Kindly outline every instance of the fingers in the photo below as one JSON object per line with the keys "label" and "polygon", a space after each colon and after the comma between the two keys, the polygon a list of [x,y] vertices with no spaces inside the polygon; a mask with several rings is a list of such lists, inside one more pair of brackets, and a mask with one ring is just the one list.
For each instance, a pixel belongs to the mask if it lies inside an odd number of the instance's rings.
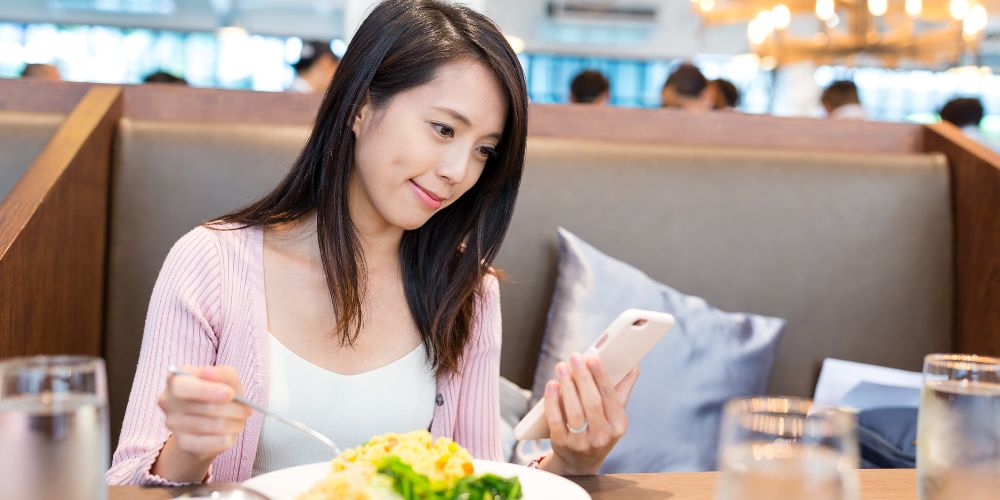
{"label": "fingers", "polygon": [[563,412],[560,406],[560,386],[559,382],[550,380],[545,387],[545,394],[544,399],[546,419],[550,430],[550,438],[555,442],[562,442],[566,440],[568,431],[563,416]]}
{"label": "fingers", "polygon": [[235,442],[235,436],[230,434],[222,435],[208,435],[186,434],[177,433],[173,436],[177,443],[178,448],[187,453],[196,457],[207,459],[213,458],[231,447]]}
{"label": "fingers", "polygon": [[[575,474],[593,474],[598,470],[604,459],[627,429],[628,423],[624,407],[620,399],[621,395],[598,359],[592,356],[584,357],[575,353],[569,361],[556,364],[557,381],[551,381],[546,385],[545,404],[547,421],[550,431],[555,460],[551,461],[560,473]],[[570,429],[583,427],[585,422],[588,426],[585,432],[574,433]],[[624,384],[623,389],[630,389],[631,384]]]}
{"label": "fingers", "polygon": [[232,400],[235,395],[243,393],[238,375],[233,368],[221,367],[183,367],[190,375],[173,375],[168,378],[166,389],[160,395],[159,404],[165,415],[165,425],[172,433],[179,449],[195,457],[212,458],[232,446],[238,434],[242,432],[247,418],[251,413],[250,409]]}
{"label": "fingers", "polygon": [[[583,357],[577,353],[570,357],[574,377],[589,424],[588,440],[591,447],[595,449],[604,449],[610,446],[625,432],[623,428],[619,434],[612,424],[610,418],[614,413],[608,414],[607,409],[611,403],[620,405],[615,394],[609,399],[604,397],[590,365],[598,360],[592,356]],[[602,371],[604,385],[612,385]],[[619,414],[619,426],[623,425]],[[625,413],[622,409],[620,413]]]}
{"label": "fingers", "polygon": [[195,376],[181,375],[173,375],[168,378],[168,392],[174,397],[180,400],[208,403],[227,403],[237,394],[238,387],[234,387],[228,383],[220,381],[214,381],[202,378],[202,372],[218,377],[226,376],[218,372],[196,367],[183,367]]}
{"label": "fingers", "polygon": [[640,373],[640,367],[636,366],[617,384],[615,389],[618,395],[618,398],[624,406],[629,400],[636,381]]}
{"label": "fingers", "polygon": [[243,393],[242,386],[238,373],[232,366],[209,366],[197,368],[195,375],[204,380],[221,383],[227,385],[235,390],[236,394],[240,395]]}
{"label": "fingers", "polygon": [[579,396],[576,382],[568,364],[564,362],[561,362],[556,365],[556,372],[558,377],[562,406],[565,416],[565,425],[571,428],[582,428],[587,421],[587,417]]}
{"label": "fingers", "polygon": [[615,439],[619,438],[624,434],[627,429],[627,417],[623,403],[619,398],[619,395],[609,376],[604,369],[603,365],[599,359],[595,357],[588,357],[586,360],[587,366],[592,374],[599,388],[603,405],[603,410]]}
{"label": "fingers", "polygon": [[571,358],[572,374],[586,418],[590,427],[600,431],[606,422],[603,398],[595,380],[583,356],[579,354],[573,354]]}
{"label": "fingers", "polygon": [[245,406],[238,403],[223,403],[225,404],[192,402],[174,399],[161,402],[161,407],[166,411],[189,414],[206,417],[235,419],[239,420],[243,420],[251,414],[252,410]]}
{"label": "fingers", "polygon": [[244,420],[240,419],[204,416],[186,413],[175,413],[166,414],[166,426],[176,434],[191,434],[207,436],[214,435],[235,435],[241,432],[244,426]]}

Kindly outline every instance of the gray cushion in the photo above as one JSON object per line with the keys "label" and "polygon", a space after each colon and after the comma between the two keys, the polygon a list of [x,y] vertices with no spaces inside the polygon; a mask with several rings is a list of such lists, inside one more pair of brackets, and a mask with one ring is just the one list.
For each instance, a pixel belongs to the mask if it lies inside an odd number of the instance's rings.
{"label": "gray cushion", "polygon": [[683,294],[650,278],[634,267],[609,257],[563,228],[559,228],[559,271],[534,386],[536,401],[543,394],[546,381],[554,377],[554,365],[573,353],[585,350],[620,312],[632,307],[672,313],[677,324],[641,363],[641,374],[627,409],[630,420],[630,429],[609,456],[600,472],[609,473],[710,470],[715,468],[719,417],[722,404],[730,398],[764,393],[779,337],[785,321],[778,318],[720,311],[699,298]]}

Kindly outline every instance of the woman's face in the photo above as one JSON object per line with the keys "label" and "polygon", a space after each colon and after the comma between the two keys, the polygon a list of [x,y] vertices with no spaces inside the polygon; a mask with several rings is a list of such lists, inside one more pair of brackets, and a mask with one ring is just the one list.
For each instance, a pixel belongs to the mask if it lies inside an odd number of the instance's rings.
{"label": "woman's face", "polygon": [[373,109],[368,103],[363,107],[353,127],[356,143],[349,198],[352,219],[365,233],[395,228],[410,230],[419,228],[437,212],[453,203],[476,183],[483,171],[487,158],[495,153],[505,124],[507,108],[505,94],[493,73],[481,61],[461,60],[443,65],[429,83],[398,93],[381,109]]}

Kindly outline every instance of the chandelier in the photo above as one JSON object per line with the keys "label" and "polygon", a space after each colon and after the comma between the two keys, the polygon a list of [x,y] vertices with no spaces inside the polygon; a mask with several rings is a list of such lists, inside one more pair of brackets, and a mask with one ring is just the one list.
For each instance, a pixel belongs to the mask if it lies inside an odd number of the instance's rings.
{"label": "chandelier", "polygon": [[[751,49],[759,57],[778,65],[809,61],[819,64],[841,63],[851,65],[866,57],[878,59],[884,65],[895,68],[903,59],[925,65],[955,64],[965,52],[978,52],[987,24],[989,12],[1000,12],[1000,0],[692,0],[692,6],[706,24],[748,22],[747,34]],[[810,35],[794,34],[789,30],[794,15],[804,15],[814,18],[819,28]]]}

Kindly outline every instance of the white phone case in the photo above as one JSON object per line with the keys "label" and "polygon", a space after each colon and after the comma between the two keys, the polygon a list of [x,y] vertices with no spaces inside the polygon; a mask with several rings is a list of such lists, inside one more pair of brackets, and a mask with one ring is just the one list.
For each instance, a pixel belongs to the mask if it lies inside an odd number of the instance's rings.
{"label": "white phone case", "polygon": [[[666,313],[635,309],[628,309],[620,314],[584,354],[595,355],[599,358],[614,384],[618,384],[674,325],[674,317]],[[513,430],[517,440],[544,439],[549,437],[549,428],[545,417],[544,398],[530,410]]]}

